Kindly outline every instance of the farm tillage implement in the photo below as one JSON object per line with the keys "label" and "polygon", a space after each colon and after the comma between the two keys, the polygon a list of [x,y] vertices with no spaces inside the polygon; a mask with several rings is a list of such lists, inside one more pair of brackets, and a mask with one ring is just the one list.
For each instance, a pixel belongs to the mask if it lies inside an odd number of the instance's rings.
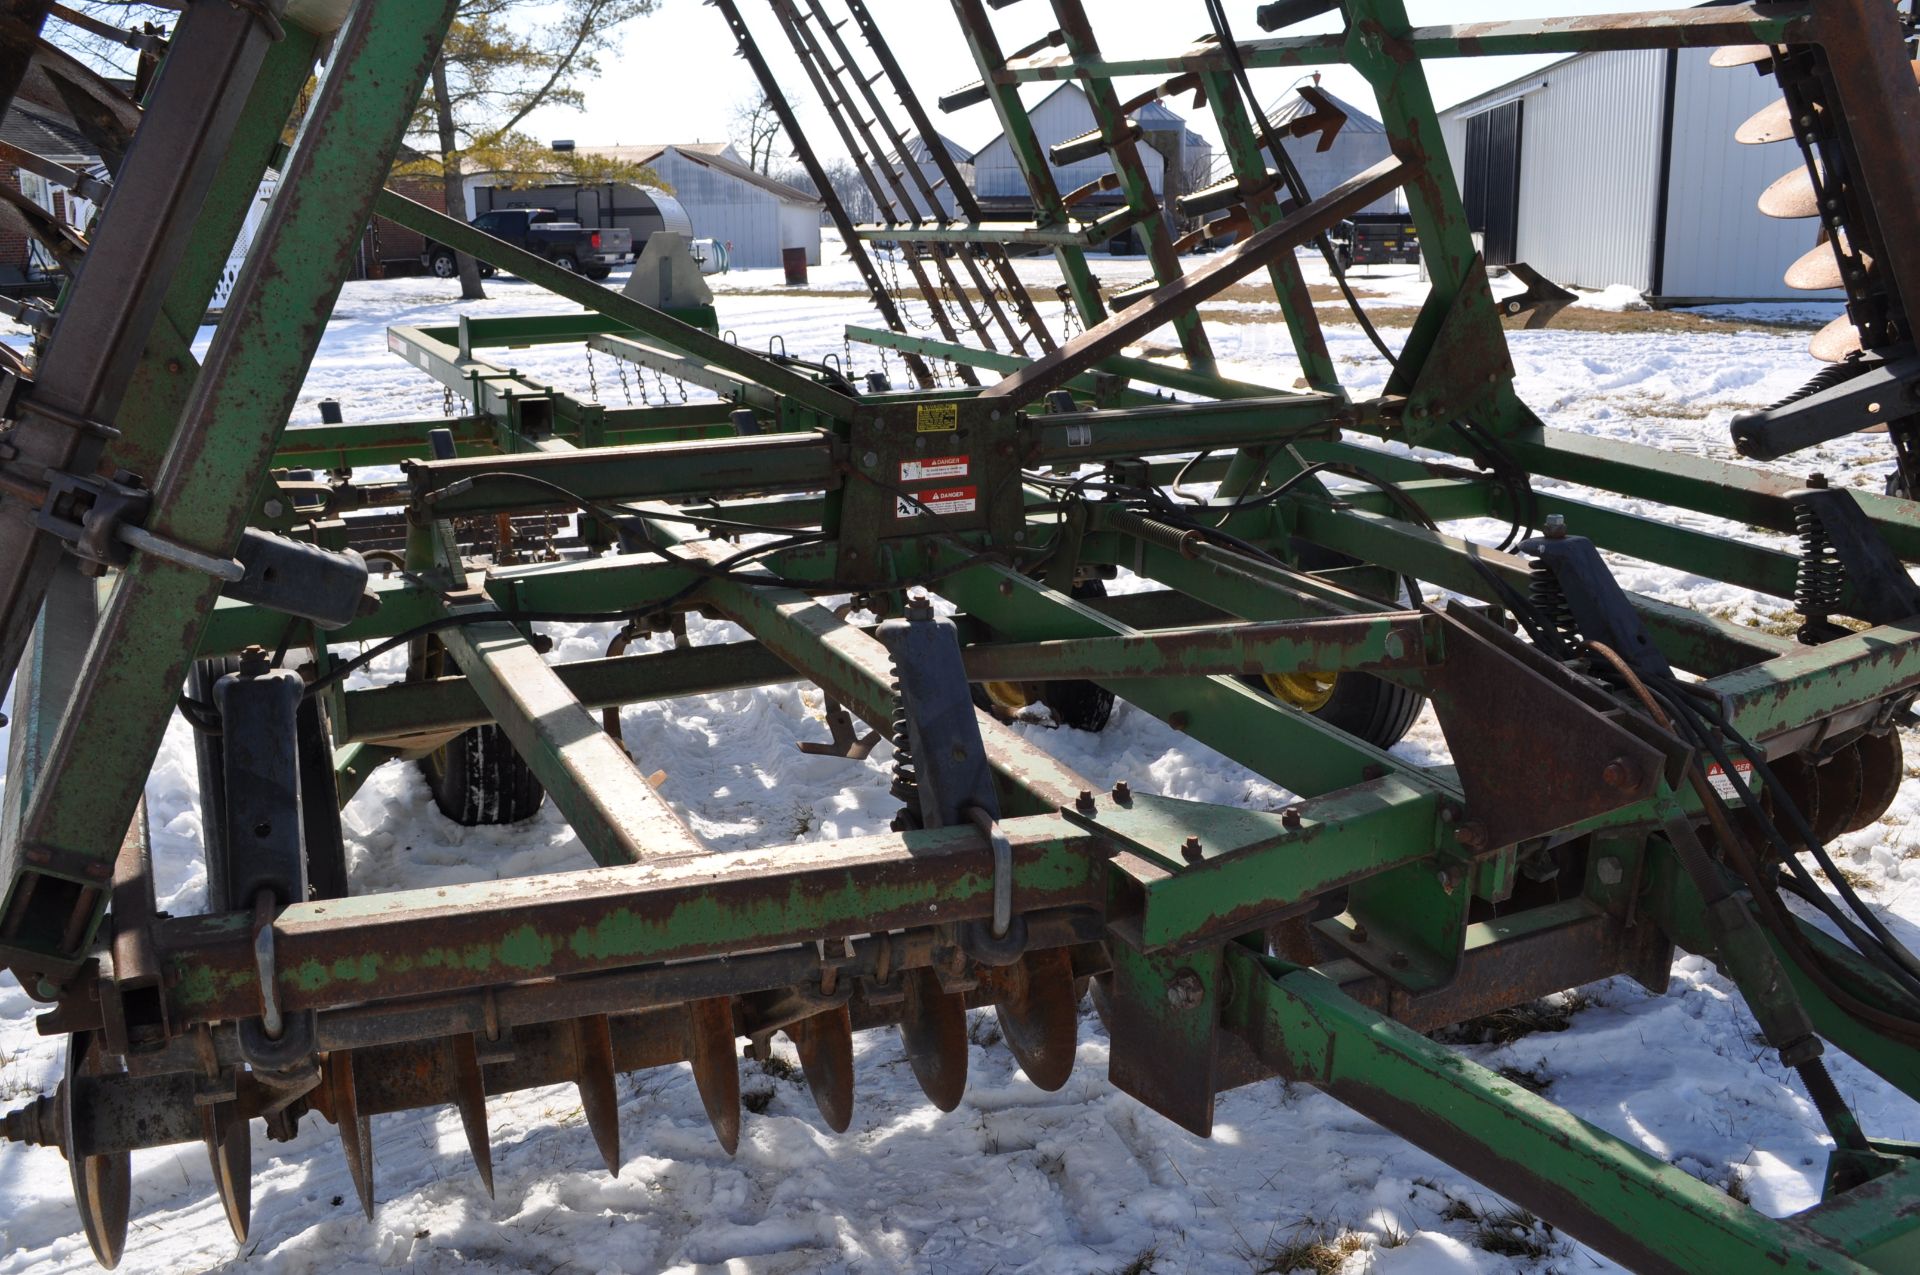
{"label": "farm tillage implement", "polygon": [[[487,1096],[566,1082],[610,1171],[622,1165],[615,1073],[688,1062],[720,1142],[741,1136],[739,1055],[790,1037],[827,1127],[853,1118],[853,1032],[896,1027],[928,1100],[951,1110],[966,1090],[967,1010],[993,1007],[1018,1065],[1042,1089],[1066,1082],[1085,996],[1107,1024],[1112,1084],[1188,1131],[1209,1133],[1216,1093],[1274,1075],[1317,1087],[1638,1271],[1913,1270],[1920,1266],[1920,1150],[1863,1131],[1821,1060],[1829,1045],[1920,1098],[1920,964],[1832,868],[1825,843],[1882,815],[1906,777],[1897,731],[1920,684],[1920,503],[1763,469],[1551,428],[1516,397],[1502,324],[1565,302],[1546,284],[1497,302],[1466,223],[1423,70],[1433,57],[1715,47],[1721,74],[1774,76],[1783,99],[1741,130],[1790,169],[1756,211],[1817,221],[1827,244],[1794,271],[1847,293],[1847,315],[1814,340],[1831,365],[1798,397],[1735,423],[1738,451],[1766,461],[1861,428],[1885,428],[1898,493],[1916,489],[1911,299],[1920,299],[1920,111],[1904,10],[1884,0],[1819,0],[1416,29],[1397,0],[1268,4],[1248,40],[1207,0],[1191,47],[1119,60],[1102,52],[1079,0],[1049,0],[1051,35],[1004,51],[983,0],[952,0],[979,79],[936,105],[992,104],[1034,193],[1030,222],[984,216],[862,0],[769,0],[769,12],[884,213],[866,224],[826,201],[885,326],[848,331],[909,383],[729,342],[681,282],[614,292],[382,189],[454,8],[453,0],[188,0],[169,39],[139,36],[137,98],[58,51],[40,29],[72,15],[29,0],[0,17],[0,98],[56,103],[98,147],[107,172],[81,175],[22,151],[17,163],[105,200],[92,227],[9,204],[69,274],[56,303],[9,302],[34,337],[8,356],[0,437],[0,675],[12,677],[11,753],[0,834],[0,962],[46,1006],[39,1029],[68,1037],[65,1081],[4,1120],[7,1136],[64,1153],[89,1241],[107,1266],[123,1252],[133,1149],[204,1141],[234,1231],[246,1235],[254,1139],[331,1121],[367,1210],[375,1203],[373,1116],[451,1106],[490,1185]],[[1420,1034],[1614,974],[1664,990],[1676,947],[1708,957],[1734,985],[1832,1136],[1821,1204],[1773,1219]],[[630,756],[608,707],[798,679],[824,693],[832,754],[892,769],[900,815],[867,835],[727,852],[707,847],[648,777],[674,757]],[[579,313],[394,327],[389,345],[464,405],[450,418],[287,426],[358,239],[374,212],[579,304]],[[599,866],[551,875],[365,894],[346,872],[339,807],[386,763],[418,765],[450,818],[510,824],[552,801]],[[1300,263],[1343,218],[1400,191],[1432,283],[1381,394],[1344,391]],[[1080,776],[1003,718],[1015,709],[1098,730],[1118,697],[1292,793],[1277,810],[1210,805]],[[1330,189],[1306,190],[1250,90],[1251,71],[1340,63],[1371,82],[1392,154]],[[204,916],[158,912],[142,790],[175,713],[197,731],[210,897]],[[1191,91],[1213,115],[1232,174],[1163,207],[1146,178],[1133,111]],[[1270,283],[1298,358],[1272,388],[1219,373],[1199,305],[1256,277]],[[494,350],[546,343],[699,388],[681,401],[612,407],[516,373]],[[1804,623],[1785,637],[1622,590],[1610,554],[1791,601]],[[1019,91],[1047,79],[1079,83],[1099,126],[1044,148]],[[267,170],[279,181],[202,358],[190,345]],[[1103,293],[1085,249],[1134,232],[1154,274],[1141,288]],[[549,663],[543,624],[618,621],[606,658]],[[1451,759],[1419,766],[1389,750],[1430,704]],[[696,613],[737,623],[743,641],[643,643]],[[1012,263],[1035,250],[1058,262],[1062,305],[1036,303]],[[740,53],[774,87],[742,0],[717,3]],[[1094,154],[1111,173],[1063,193],[1048,165]],[[404,647],[408,677],[376,686],[357,672]],[[1339,128],[1333,102],[1284,126],[1295,137]],[[1177,358],[1128,351],[1164,327]],[[1461,538],[1464,523],[1510,528],[1496,545]],[[796,155],[821,163],[788,111]]]}

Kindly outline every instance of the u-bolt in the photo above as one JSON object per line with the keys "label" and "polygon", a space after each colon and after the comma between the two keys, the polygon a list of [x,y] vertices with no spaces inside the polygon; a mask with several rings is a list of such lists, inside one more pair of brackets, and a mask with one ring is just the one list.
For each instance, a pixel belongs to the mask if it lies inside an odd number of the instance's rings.
{"label": "u-bolt", "polygon": [[269,1039],[278,1040],[282,1035],[284,1024],[277,998],[277,980],[272,919],[275,897],[271,889],[263,888],[256,894],[254,902],[254,954],[262,1007],[261,1019],[263,1032]]}
{"label": "u-bolt", "polygon": [[1010,840],[1000,828],[995,817],[980,806],[970,806],[967,812],[969,819],[988,839],[993,856],[993,891],[992,938],[1005,938],[1010,927],[1012,914],[1013,852]]}

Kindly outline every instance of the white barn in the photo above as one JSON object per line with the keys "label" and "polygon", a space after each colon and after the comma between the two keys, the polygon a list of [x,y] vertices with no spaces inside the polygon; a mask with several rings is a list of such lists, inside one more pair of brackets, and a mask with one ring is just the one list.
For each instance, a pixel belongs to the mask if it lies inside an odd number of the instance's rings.
{"label": "white barn", "polygon": [[[902,178],[912,197],[915,209],[924,215],[928,213],[919,183],[910,176],[909,168],[918,169],[931,189],[943,215],[953,217],[957,215],[955,196],[927,142],[917,135],[908,141],[907,150],[908,159],[904,164],[899,153],[890,154],[887,161]],[[975,182],[974,152],[941,134],[939,139],[963,182],[972,190]]]}
{"label": "white barn", "polygon": [[[1031,194],[1009,140],[1003,132],[974,152],[975,192],[984,205],[998,205],[998,212],[1031,207]],[[1028,108],[1028,114],[1043,154],[1054,144],[1086,134],[1097,127],[1092,108],[1082,88],[1068,81]],[[1050,165],[1056,185],[1062,196],[1114,170],[1109,156],[1103,152],[1067,166]],[[1142,143],[1138,150],[1151,189],[1158,194],[1164,190],[1166,161],[1156,147]],[[1107,193],[1090,202],[1097,206],[1118,204],[1115,194]]]}
{"label": "white barn", "polygon": [[692,222],[695,237],[728,242],[732,268],[759,268],[780,266],[785,248],[805,248],[809,266],[821,265],[821,214],[825,205],[816,196],[763,175],[744,162],[730,145],[693,143],[577,148],[582,152],[647,165],[667,183]]}
{"label": "white barn", "polygon": [[1839,297],[1839,292],[1797,293],[1781,281],[1786,268],[1815,243],[1816,222],[1769,219],[1755,207],[1761,191],[1801,160],[1791,143],[1747,147],[1733,140],[1738,125],[1780,95],[1776,82],[1747,68],[1710,68],[1710,49],[1591,52],[1561,61],[1452,107],[1440,115],[1443,136],[1475,230],[1483,231],[1489,264],[1523,260],[1557,282],[1591,288],[1628,283],[1657,304]]}

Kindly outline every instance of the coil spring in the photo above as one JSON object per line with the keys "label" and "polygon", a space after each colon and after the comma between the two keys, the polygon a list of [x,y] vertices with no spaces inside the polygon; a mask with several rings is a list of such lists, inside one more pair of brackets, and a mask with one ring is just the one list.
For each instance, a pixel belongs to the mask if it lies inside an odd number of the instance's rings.
{"label": "coil spring", "polygon": [[1825,620],[1840,606],[1844,585],[1844,567],[1816,509],[1807,504],[1796,504],[1794,511],[1796,531],[1801,541],[1802,551],[1797,566],[1794,601],[1797,610],[1810,621]]}
{"label": "coil spring", "polygon": [[1766,411],[1776,410],[1831,388],[1855,377],[1868,369],[1868,363],[1854,359],[1824,366],[1800,387],[1767,406]]}
{"label": "coil spring", "polygon": [[890,728],[895,751],[892,769],[891,795],[904,805],[900,818],[910,820],[917,826],[919,815],[919,798],[917,768],[912,751],[908,715],[898,678],[892,684],[894,706]]}
{"label": "coil spring", "polygon": [[1537,559],[1532,565],[1530,576],[1529,601],[1534,611],[1560,646],[1560,650],[1549,653],[1558,658],[1570,658],[1580,645],[1579,634],[1564,591],[1550,566]]}

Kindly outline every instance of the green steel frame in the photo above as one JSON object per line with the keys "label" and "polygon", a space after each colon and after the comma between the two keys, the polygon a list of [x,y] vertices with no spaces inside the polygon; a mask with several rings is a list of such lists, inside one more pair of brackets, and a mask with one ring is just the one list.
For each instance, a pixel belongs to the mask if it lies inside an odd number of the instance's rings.
{"label": "green steel frame", "polygon": [[[1794,531],[1796,478],[1552,429],[1516,397],[1500,322],[1439,140],[1424,58],[1596,49],[1821,43],[1837,64],[1901,37],[1891,6],[1783,4],[1413,29],[1399,0],[1346,0],[1344,31],[1120,61],[1103,58],[1079,0],[1053,0],[1061,34],[1049,49],[1006,58],[981,0],[954,0],[954,13],[1036,198],[1032,225],[921,215],[894,174],[903,220],[855,230],[866,241],[1050,246],[1084,331],[1028,356],[991,349],[988,320],[1024,348],[987,287],[967,326],[990,348],[859,327],[848,338],[1000,374],[985,388],[859,390],[827,368],[745,350],[718,335],[711,311],[665,314],[380,188],[454,5],[448,0],[362,0],[335,32],[296,5],[262,61],[164,300],[111,336],[139,354],[106,456],[152,479],[148,532],[222,557],[249,524],[335,547],[398,544],[405,569],[371,579],[363,613],[331,632],[225,597],[213,576],[142,550],[96,585],[64,559],[50,584],[10,569],[14,753],[0,826],[0,959],[52,1006],[43,1021],[109,1074],[75,1075],[62,1102],[163,1114],[119,1133],[102,1114],[85,1137],[10,1116],[9,1136],[60,1143],[76,1166],[203,1133],[169,1104],[186,1075],[224,1113],[284,1122],[312,1108],[340,1125],[367,1205],[366,1113],[449,1101],[484,1120],[484,1092],[573,1079],[595,1125],[609,1070],[691,1058],[723,1142],[735,1035],[796,1034],[811,1074],[833,1032],[900,1019],[929,1066],[945,1061],[929,1003],[995,1004],[1011,1022],[1056,1030],[1074,978],[1090,978],[1111,1033],[1113,1082],[1188,1130],[1210,1132],[1216,1092],[1275,1074],[1319,1087],[1638,1270],[1909,1270],[1920,1257],[1920,1182],[1910,1147],[1860,1140],[1842,1111],[1826,1200],[1791,1219],[1761,1215],[1416,1033],[1615,973],[1663,988],[1675,944],[1716,960],[1766,1024],[1801,1023],[1920,1101],[1920,1032],[1885,1025],[1920,1015],[1900,980],[1804,921],[1775,926],[1719,828],[1696,750],[1634,701],[1545,657],[1494,622],[1533,579],[1534,562],[1448,533],[1457,519],[1563,520],[1605,550],[1790,600],[1801,560],[1738,537],[1738,524]],[[1094,786],[983,708],[977,722],[998,793],[1000,820],[717,854],[659,796],[596,709],[800,678],[878,732],[893,732],[899,694],[889,650],[838,598],[885,618],[923,589],[954,604],[973,683],[1095,683],[1296,795],[1271,814]],[[468,729],[496,722],[601,866],[588,871],[189,917],[154,916],[139,835],[142,785],[193,659],[283,645],[307,652],[343,802],[379,763],[428,755]],[[359,230],[373,211],[580,304],[583,313],[394,327],[388,345],[464,405],[444,419],[285,427]],[[1885,733],[1920,688],[1920,617],[1896,618],[1814,646],[1631,594],[1627,610],[1759,758],[1806,766]],[[1295,256],[1335,221],[1396,187],[1419,228],[1433,284],[1385,394],[1357,400],[1341,388]],[[1200,268],[1184,273],[1130,140],[1114,78],[1150,74],[1205,91],[1254,230]],[[1331,190],[1283,202],[1235,75],[1247,69],[1348,62],[1374,86],[1394,157]],[[1432,697],[1455,758],[1430,768],[1268,692],[1262,674],[1374,677]],[[1024,82],[1073,78],[1087,87],[1124,196],[1120,214],[1074,226],[1017,91]],[[1200,301],[1263,271],[1283,309],[1309,389],[1292,393],[1217,376],[1196,314]],[[582,346],[696,384],[714,397],[673,407],[610,408],[480,356],[535,344]],[[320,46],[332,57],[204,365],[186,351],[220,258]],[[550,665],[532,627],[543,616],[600,616],[667,632],[689,611],[733,620],[748,640]],[[445,661],[402,684],[363,689],[326,676],[364,642],[412,638],[433,627]],[[1157,286],[1111,311],[1080,251],[1126,224],[1143,228]],[[490,560],[515,517],[581,513],[578,538],[546,562]],[[1111,486],[1219,481],[1191,519],[1086,492],[1092,475]],[[772,3],[802,56],[853,63],[823,4]],[[1862,494],[1865,521],[1899,560],[1920,561],[1920,504]],[[1524,485],[1529,474],[1726,520],[1723,534]],[[58,466],[25,473],[0,449],[0,512],[26,526]],[[1009,887],[1026,946],[1009,958],[967,939]],[[279,1070],[262,1063],[248,1031],[299,1018],[308,1051]],[[1849,111],[1910,112],[1916,89],[1849,77]],[[115,1255],[113,1203],[75,1174],[96,1253]],[[1128,342],[1172,322],[1189,366],[1126,357]],[[964,498],[944,507],[912,474],[930,456],[960,471]],[[847,99],[845,123],[867,146],[905,135]],[[1395,593],[1404,578],[1480,601],[1435,610]],[[1085,586],[1122,568],[1161,588],[1108,598]],[[1418,461],[1406,444],[1484,460],[1493,439],[1500,470]],[[727,538],[750,526],[779,536],[744,566]],[[1875,198],[1920,178],[1881,156]],[[1563,875],[1544,891],[1522,869],[1549,860]],[[354,471],[399,462],[404,479],[370,483]],[[646,552],[613,553],[612,522]],[[1839,613],[1870,610],[1856,582]]]}

